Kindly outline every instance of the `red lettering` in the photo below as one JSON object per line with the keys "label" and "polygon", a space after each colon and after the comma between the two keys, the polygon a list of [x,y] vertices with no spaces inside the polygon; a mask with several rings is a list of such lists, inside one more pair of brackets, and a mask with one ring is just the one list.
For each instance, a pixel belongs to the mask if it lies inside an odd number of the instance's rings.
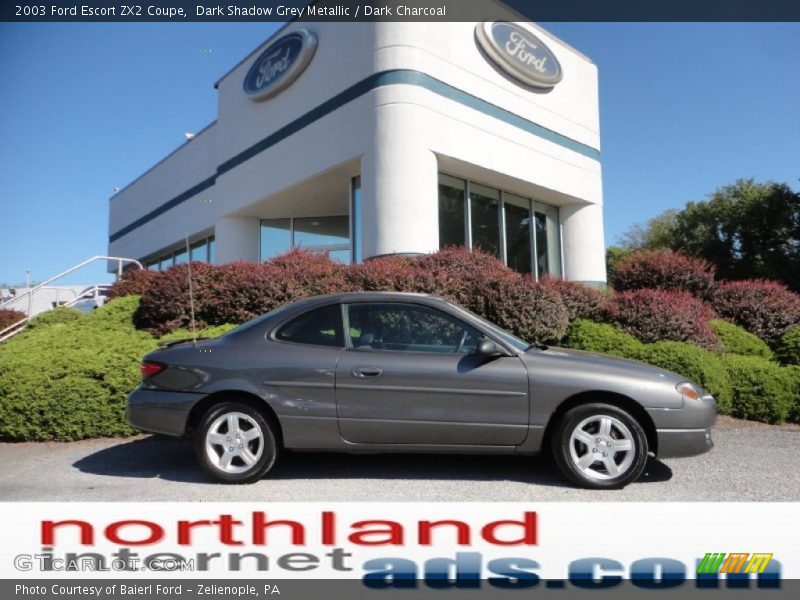
{"label": "red lettering", "polygon": [[[107,526],[104,531],[106,539],[116,544],[135,546],[153,544],[164,538],[164,529],[159,525],[150,521],[138,520],[125,520],[112,523]],[[123,539],[119,534],[119,530],[132,526],[140,526],[149,529],[149,535],[146,539],[140,540]]]}
{"label": "red lettering", "polygon": [[258,545],[266,545],[266,528],[278,525],[283,525],[291,528],[291,537],[293,545],[305,545],[305,528],[301,523],[291,520],[287,520],[269,521],[264,512],[260,511],[253,512],[253,544]]}
{"label": "red lettering", "polygon": [[322,516],[322,545],[335,545],[335,513],[328,511],[323,511]]}
{"label": "red lettering", "polygon": [[468,524],[462,521],[453,520],[431,521],[420,521],[418,525],[418,536],[420,545],[432,545],[431,534],[433,528],[445,525],[457,527],[457,545],[470,545],[470,529]]}
{"label": "red lettering", "polygon": [[[500,520],[489,523],[482,528],[481,534],[484,540],[490,543],[503,546],[520,545],[537,545],[537,512],[525,511],[523,521],[507,520]],[[501,527],[509,527],[511,526],[523,528],[523,534],[521,538],[514,540],[500,540],[496,534],[496,530]]]}
{"label": "red lettering", "polygon": [[[351,543],[362,545],[376,546],[381,545],[403,545],[403,529],[401,525],[395,521],[381,520],[373,520],[371,521],[361,521],[352,524],[352,528],[364,528],[376,525],[384,526],[384,529],[378,529],[351,533],[348,538]],[[373,536],[384,536],[384,539],[373,540],[367,539]]]}
{"label": "red lettering", "polygon": [[76,526],[80,528],[80,543],[83,545],[94,545],[94,530],[92,525],[86,521],[78,520],[68,520],[55,522],[48,520],[41,522],[41,544],[49,546],[55,544],[54,532],[56,527],[60,527],[66,525]]}

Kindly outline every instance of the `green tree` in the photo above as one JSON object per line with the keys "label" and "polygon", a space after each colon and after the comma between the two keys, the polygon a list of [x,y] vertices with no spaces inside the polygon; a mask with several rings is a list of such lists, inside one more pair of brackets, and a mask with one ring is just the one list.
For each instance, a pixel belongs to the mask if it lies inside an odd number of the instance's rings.
{"label": "green tree", "polygon": [[635,225],[622,236],[622,245],[628,249],[667,247],[709,260],[717,266],[718,277],[725,279],[765,278],[782,280],[795,291],[800,290],[800,193],[794,191],[785,183],[758,183],[751,178],[720,188],[704,201],[690,202],[680,211],[670,210],[652,219],[645,226]]}

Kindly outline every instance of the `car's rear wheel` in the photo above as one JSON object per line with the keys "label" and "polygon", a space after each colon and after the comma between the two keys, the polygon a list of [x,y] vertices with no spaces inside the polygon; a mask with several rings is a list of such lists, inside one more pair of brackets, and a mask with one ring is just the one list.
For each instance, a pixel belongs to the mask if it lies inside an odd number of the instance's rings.
{"label": "car's rear wheel", "polygon": [[262,478],[274,465],[278,452],[277,437],[271,425],[261,412],[244,403],[227,401],[210,408],[200,420],[195,441],[195,448],[198,459],[203,468],[214,478],[225,483],[252,483]]}
{"label": "car's rear wheel", "polygon": [[601,403],[592,403],[575,407],[564,414],[556,424],[551,440],[551,449],[557,465],[564,475],[578,486],[595,489],[607,489],[620,488],[639,478],[646,465],[648,450],[647,436],[639,422],[627,412],[615,406]]}

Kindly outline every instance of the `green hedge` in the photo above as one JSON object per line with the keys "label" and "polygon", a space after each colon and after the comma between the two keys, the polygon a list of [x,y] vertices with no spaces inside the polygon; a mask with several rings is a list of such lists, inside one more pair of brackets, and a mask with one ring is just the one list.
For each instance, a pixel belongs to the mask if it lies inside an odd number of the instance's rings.
{"label": "green hedge", "polygon": [[732,393],[731,382],[724,364],[720,358],[711,352],[699,348],[691,344],[683,342],[662,341],[651,344],[645,344],[637,357],[641,361],[676,373],[702,386],[712,394],[717,401],[718,411],[723,414],[730,414],[732,409]]}
{"label": "green hedge", "polygon": [[789,416],[789,420],[795,423],[800,423],[800,365],[792,365],[785,367],[792,381],[792,385],[794,390],[794,395],[793,404]]}
{"label": "green hedge", "polygon": [[644,344],[631,335],[611,325],[584,320],[577,320],[570,325],[566,338],[563,343],[566,347],[582,350],[613,355],[628,358],[637,358],[641,352]]}
{"label": "green hedge", "polygon": [[26,331],[31,331],[47,327],[70,324],[83,318],[85,314],[77,309],[71,308],[60,307],[53,310],[35,316],[29,323]]}
{"label": "green hedge", "polygon": [[731,415],[737,417],[771,423],[782,423],[789,417],[797,403],[798,385],[796,372],[760,357],[731,355],[723,358],[724,363],[729,375],[733,390]]}
{"label": "green hedge", "polygon": [[769,347],[765,342],[755,335],[738,326],[723,320],[712,320],[709,324],[715,333],[720,344],[722,353],[750,356],[755,356],[769,360],[773,359],[773,354]]}
{"label": "green hedge", "polygon": [[[235,324],[222,324],[224,325],[209,326],[197,331],[197,338],[214,338],[224,334],[238,326]],[[185,339],[192,339],[193,335],[192,331],[188,329],[178,329],[160,337],[159,341],[164,342]]]}
{"label": "green hedge", "polygon": [[800,327],[795,327],[783,335],[778,346],[777,351],[778,358],[785,364],[794,365],[800,365]]}
{"label": "green hedge", "polygon": [[112,301],[90,314],[76,316],[73,312],[59,311],[34,319],[39,322],[34,328],[0,345],[0,438],[17,441],[38,440],[73,440],[98,437],[131,435],[134,431],[124,422],[125,397],[137,386],[140,379],[138,366],[143,355],[157,347],[151,336],[133,328],[132,317],[138,305],[138,297],[131,296]]}
{"label": "green hedge", "polygon": [[[0,438],[8,440],[73,440],[96,437],[129,435],[134,433],[124,420],[125,397],[139,384],[138,365],[143,355],[156,348],[157,340],[133,327],[133,315],[138,306],[138,296],[129,296],[114,300],[88,315],[72,310],[60,309],[34,319],[29,330],[0,346]],[[565,342],[569,347],[640,360],[678,373],[708,389],[718,399],[720,413],[774,423],[790,419],[800,422],[800,366],[783,367],[760,356],[739,356],[729,349],[758,352],[751,340],[734,332],[726,355],[721,357],[688,343],[674,342],[643,343],[609,325],[580,320],[572,324]],[[200,337],[214,337],[230,330],[235,325],[221,325],[197,331]],[[191,331],[179,330],[160,339],[164,341],[191,337]]]}

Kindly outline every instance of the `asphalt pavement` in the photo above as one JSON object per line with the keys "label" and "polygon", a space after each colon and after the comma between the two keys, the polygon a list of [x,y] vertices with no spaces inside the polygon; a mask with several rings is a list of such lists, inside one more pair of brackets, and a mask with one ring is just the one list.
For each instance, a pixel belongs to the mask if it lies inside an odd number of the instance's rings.
{"label": "asphalt pavement", "polygon": [[714,428],[715,449],[704,455],[684,459],[650,460],[644,477],[622,490],[590,491],[574,488],[563,481],[550,459],[515,456],[357,455],[287,452],[282,455],[272,473],[254,485],[238,486],[215,484],[197,466],[190,442],[156,436],[61,443],[0,443],[0,501],[466,501],[797,501],[800,497],[800,429],[735,424]]}

